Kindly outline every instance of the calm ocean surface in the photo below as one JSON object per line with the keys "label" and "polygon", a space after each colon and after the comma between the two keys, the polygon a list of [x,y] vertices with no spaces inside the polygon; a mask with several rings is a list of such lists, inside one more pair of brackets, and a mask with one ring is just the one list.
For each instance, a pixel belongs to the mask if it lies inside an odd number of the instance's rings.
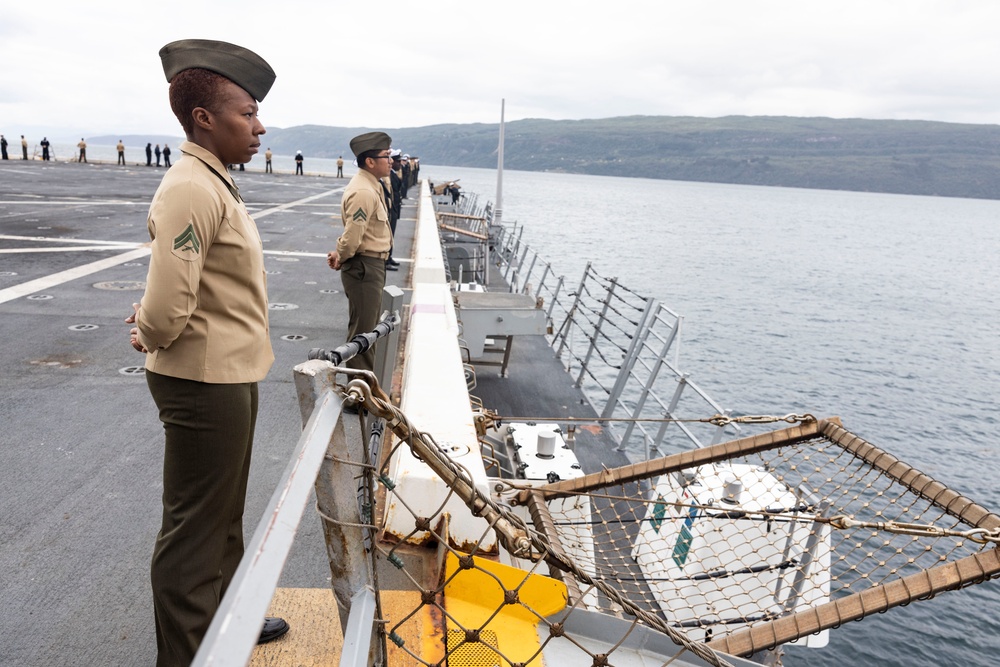
{"label": "calm ocean surface", "polygon": [[[1000,393],[1000,201],[909,196],[505,171],[503,218],[526,226],[522,238],[571,282],[579,279],[588,260],[604,277],[616,276],[627,288],[659,300],[686,317],[680,365],[723,406],[745,414],[811,413],[817,416],[839,415],[849,429],[993,511],[1000,511],[998,408]],[[989,582],[832,630],[825,649],[787,648],[785,667],[840,667],[844,666],[931,667],[939,664],[992,667],[1000,654],[1000,582]],[[478,194],[481,202],[495,199],[495,171],[422,165],[421,176],[436,182],[459,179],[464,191]],[[335,173],[335,161],[311,158],[306,151],[305,172]],[[115,160],[114,147],[90,146],[90,158]],[[294,171],[290,156],[274,156],[275,170]],[[260,155],[247,169],[263,170]],[[138,150],[127,150],[130,163],[140,158]]]}

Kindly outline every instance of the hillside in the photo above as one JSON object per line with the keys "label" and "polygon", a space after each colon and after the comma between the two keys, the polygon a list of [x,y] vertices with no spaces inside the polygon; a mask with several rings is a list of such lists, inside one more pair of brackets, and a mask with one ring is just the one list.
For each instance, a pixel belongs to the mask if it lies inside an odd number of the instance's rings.
{"label": "hillside", "polygon": [[[529,119],[506,123],[505,166],[511,169],[699,181],[999,199],[1000,195],[1000,125],[978,125],[920,121],[735,116],[719,118],[633,116],[607,119],[568,121]],[[498,133],[497,124],[452,124],[387,130],[393,137],[393,145],[429,164],[495,168]],[[369,128],[346,128],[311,125],[268,130],[267,143],[278,154],[292,154],[297,150],[318,157],[350,156],[348,139]]]}

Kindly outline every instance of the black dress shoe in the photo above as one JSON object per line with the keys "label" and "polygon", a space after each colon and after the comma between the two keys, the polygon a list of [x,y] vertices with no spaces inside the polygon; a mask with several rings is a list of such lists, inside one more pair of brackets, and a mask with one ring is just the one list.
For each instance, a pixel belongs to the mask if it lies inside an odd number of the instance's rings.
{"label": "black dress shoe", "polygon": [[269,642],[282,636],[289,631],[289,626],[285,619],[273,617],[266,617],[264,623],[259,639],[257,643],[262,644]]}
{"label": "black dress shoe", "polygon": [[388,265],[397,266],[397,268],[400,264],[399,262],[392,258],[390,258],[386,260],[386,264]]}
{"label": "black dress shoe", "polygon": [[398,265],[394,265],[386,263],[385,268],[386,271],[398,271]]}

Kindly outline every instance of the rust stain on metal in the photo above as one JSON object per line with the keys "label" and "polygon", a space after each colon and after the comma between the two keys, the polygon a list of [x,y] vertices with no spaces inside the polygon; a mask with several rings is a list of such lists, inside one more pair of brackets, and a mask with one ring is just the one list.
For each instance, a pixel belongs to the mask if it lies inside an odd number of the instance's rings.
{"label": "rust stain on metal", "polygon": [[[405,544],[418,547],[431,547],[437,545],[438,541],[433,531],[427,531],[411,533],[400,533],[384,527],[380,534],[380,540],[390,544]],[[473,553],[480,556],[495,555],[499,553],[499,544],[495,542],[491,547],[487,548],[475,541],[455,541],[449,533],[447,542],[450,548],[465,553]]]}

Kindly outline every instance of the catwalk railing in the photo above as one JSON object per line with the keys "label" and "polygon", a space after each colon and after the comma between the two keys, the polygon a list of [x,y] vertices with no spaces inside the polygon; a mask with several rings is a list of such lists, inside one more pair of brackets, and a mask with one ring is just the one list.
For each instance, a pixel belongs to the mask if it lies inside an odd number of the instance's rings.
{"label": "catwalk railing", "polygon": [[[589,262],[581,279],[571,283],[522,239],[525,227],[515,223],[491,225],[489,206],[479,207],[476,199],[470,198],[440,217],[446,254],[461,256],[452,265],[472,267],[472,277],[459,279],[453,267],[450,278],[457,282],[474,279],[491,289],[529,294],[541,301],[550,325],[549,344],[600,416],[606,420],[619,446],[637,460],[694,446],[703,447],[741,433],[738,425],[719,426],[685,420],[715,414],[728,416],[732,411],[720,405],[681,365],[683,317],[655,299],[648,298],[628,288],[615,277],[604,276]],[[484,220],[488,238],[483,238]]]}

